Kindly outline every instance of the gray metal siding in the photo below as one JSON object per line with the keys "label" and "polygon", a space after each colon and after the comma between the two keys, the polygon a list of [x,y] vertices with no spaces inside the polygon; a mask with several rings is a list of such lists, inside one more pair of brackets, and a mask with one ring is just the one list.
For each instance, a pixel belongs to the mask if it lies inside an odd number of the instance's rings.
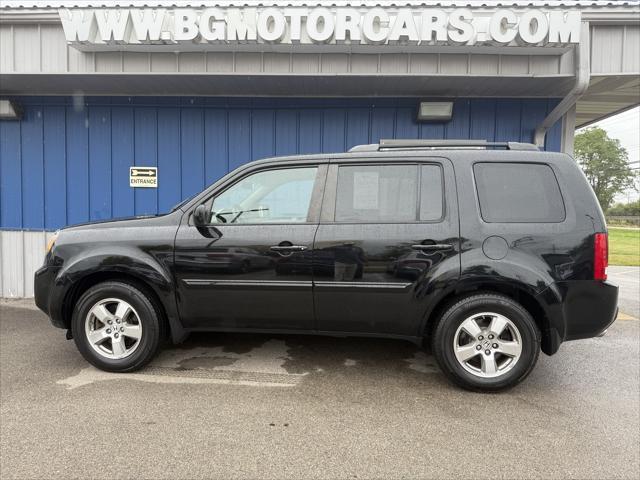
{"label": "gray metal siding", "polygon": [[591,71],[595,74],[640,73],[640,25],[596,25],[591,27]]}
{"label": "gray metal siding", "polygon": [[0,297],[9,298],[32,297],[34,293],[33,288],[33,280],[35,272],[43,263],[46,243],[54,233],[41,231],[34,232],[28,231],[0,231]]}
{"label": "gray metal siding", "polygon": [[225,52],[154,52],[112,51],[82,52],[67,44],[60,24],[0,24],[0,72],[5,73],[163,73],[171,72],[184,73],[262,73],[281,74],[285,73],[326,74],[400,74],[479,75],[517,74],[528,75],[547,75],[570,73],[561,68],[559,58],[563,53],[544,55],[440,53],[325,53]]}

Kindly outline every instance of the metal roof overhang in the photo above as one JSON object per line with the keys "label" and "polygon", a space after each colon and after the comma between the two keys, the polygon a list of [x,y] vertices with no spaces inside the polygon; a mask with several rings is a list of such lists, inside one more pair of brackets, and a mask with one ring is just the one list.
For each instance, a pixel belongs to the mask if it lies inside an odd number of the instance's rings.
{"label": "metal roof overhang", "polygon": [[0,74],[3,95],[68,95],[81,93],[88,95],[195,95],[210,96],[294,96],[317,97],[429,96],[464,97],[562,97],[570,90],[574,82],[574,77],[570,75],[556,75],[547,77],[519,76],[435,76],[399,74],[395,75],[318,75],[290,74],[284,75],[252,74],[142,74],[91,74]]}
{"label": "metal roof overhang", "polygon": [[582,127],[637,106],[640,102],[640,75],[636,74],[626,75],[592,75],[589,87],[586,93],[581,97],[576,106],[576,127]]}
{"label": "metal roof overhang", "polygon": [[[359,75],[321,75],[213,74],[90,74],[0,74],[2,95],[138,95],[142,96],[173,95],[219,96],[346,97],[404,96],[409,97],[562,97],[570,91],[575,81],[573,75],[535,76],[489,76]],[[576,106],[576,126],[584,126],[640,104],[640,76],[636,74],[623,75],[592,75],[589,88]]]}
{"label": "metal roof overhang", "polygon": [[[0,71],[0,93],[4,95],[66,95],[82,93],[88,95],[167,95],[353,97],[389,96],[504,97],[564,97],[575,84],[574,73],[497,75],[452,75],[449,71],[436,74],[334,74],[228,73],[122,73],[68,73],[33,73]],[[409,0],[401,5],[444,8],[467,7],[479,10],[501,8],[533,8],[556,9],[580,8],[583,21],[603,28],[600,42],[605,46],[599,54],[607,63],[613,52],[607,46],[615,39],[606,28],[639,24],[638,1],[587,0],[565,1],[541,0],[485,0],[478,2],[459,0]],[[583,126],[640,104],[640,78],[636,61],[625,61],[637,49],[620,47],[625,44],[632,45],[623,33],[619,40],[620,66],[613,70],[592,70],[588,89],[576,105],[576,125]],[[55,1],[6,0],[0,3],[0,23],[59,23],[56,9],[60,7],[123,7],[144,5],[148,7],[200,7],[211,2],[163,0],[148,0],[142,3],[122,0],[67,0]],[[399,5],[392,0],[333,0],[332,5],[393,7]],[[218,0],[217,6],[264,5],[263,0]],[[300,5],[313,4],[301,0]]]}

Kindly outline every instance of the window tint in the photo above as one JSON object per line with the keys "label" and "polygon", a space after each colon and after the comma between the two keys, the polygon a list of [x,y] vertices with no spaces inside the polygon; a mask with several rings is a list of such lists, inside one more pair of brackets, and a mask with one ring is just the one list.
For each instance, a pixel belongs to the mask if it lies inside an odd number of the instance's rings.
{"label": "window tint", "polygon": [[408,165],[362,166],[339,166],[338,176],[335,220],[341,222],[395,222],[416,221],[417,197],[417,165]]}
{"label": "window tint", "polygon": [[296,168],[264,171],[256,173],[244,178],[216,197],[213,201],[211,223],[299,223],[306,222],[315,179],[317,171],[316,167]]}
{"label": "window tint", "polygon": [[425,221],[433,221],[440,220],[443,216],[443,179],[441,166],[436,165],[422,165],[421,170],[420,210],[420,220]]}
{"label": "window tint", "polygon": [[538,223],[549,223],[562,222],[565,218],[565,208],[555,175],[549,166],[538,164],[510,163],[479,163],[474,166],[474,171],[482,218],[487,222],[515,223],[519,222]]}

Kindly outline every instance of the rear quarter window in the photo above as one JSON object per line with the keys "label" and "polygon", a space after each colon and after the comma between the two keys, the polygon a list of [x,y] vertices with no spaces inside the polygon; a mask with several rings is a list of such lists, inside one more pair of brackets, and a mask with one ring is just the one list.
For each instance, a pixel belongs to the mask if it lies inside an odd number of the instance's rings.
{"label": "rear quarter window", "polygon": [[556,176],[551,168],[544,164],[512,163],[490,163],[477,163],[473,166],[478,198],[482,217],[485,222],[494,223],[556,223],[563,222],[566,216],[565,207]]}

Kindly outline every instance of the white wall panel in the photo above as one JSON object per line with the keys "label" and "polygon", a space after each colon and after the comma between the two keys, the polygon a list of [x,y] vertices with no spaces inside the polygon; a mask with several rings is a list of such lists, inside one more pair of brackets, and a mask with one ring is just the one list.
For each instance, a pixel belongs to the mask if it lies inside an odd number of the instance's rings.
{"label": "white wall panel", "polygon": [[0,27],[0,71],[5,72],[14,71],[13,62],[14,52],[12,26],[3,23]]}
{"label": "white wall panel", "polygon": [[353,54],[350,56],[351,60],[351,73],[377,73],[378,69],[379,55],[371,54]]}
{"label": "white wall panel", "polygon": [[529,74],[529,56],[513,55],[501,55],[501,74],[506,75]]}
{"label": "white wall panel", "polygon": [[234,57],[233,53],[221,52],[208,52],[206,55],[206,71],[212,73],[224,73],[233,72],[234,64]]}
{"label": "white wall panel", "polygon": [[625,72],[640,73],[640,26],[636,25],[632,26],[630,25],[626,27],[624,42],[624,52],[622,70]]}
{"label": "white wall panel", "polygon": [[452,75],[461,75],[469,73],[468,71],[469,55],[444,54],[440,54],[440,68],[439,73],[443,74]]}
{"label": "white wall panel", "polygon": [[559,73],[559,57],[555,56],[530,56],[530,64],[531,72],[535,72],[535,74],[555,74]]}
{"label": "white wall panel", "polygon": [[172,53],[162,53],[156,52],[151,54],[151,72],[173,72],[177,71],[177,58],[176,54]]}
{"label": "white wall panel", "polygon": [[380,72],[393,74],[406,73],[408,72],[408,66],[409,56],[406,54],[392,54],[388,55],[380,55]]}
{"label": "white wall panel", "polygon": [[0,231],[1,238],[0,267],[2,275],[2,285],[3,289],[2,294],[3,297],[24,297],[25,270],[24,257],[24,238],[25,232],[19,231]]}
{"label": "white wall panel", "polygon": [[349,71],[349,54],[323,54],[321,60],[321,69],[323,73],[345,73]]}
{"label": "white wall panel", "polygon": [[44,24],[40,27],[42,59],[42,72],[53,73],[61,73],[67,71],[67,49],[60,46],[66,41],[62,30],[55,25]]}
{"label": "white wall panel", "polygon": [[95,53],[91,52],[81,52],[74,48],[68,47],[67,51],[68,61],[68,68],[69,72],[76,73],[92,72],[95,71],[95,59],[94,57]]}
{"label": "white wall panel", "polygon": [[150,60],[149,58],[150,54],[145,52],[125,52],[123,55],[123,70],[126,72],[150,72]]}
{"label": "white wall panel", "polygon": [[497,75],[499,71],[499,55],[486,55],[480,56],[476,55],[472,55],[470,59],[470,73],[476,75]]}
{"label": "white wall panel", "polygon": [[178,59],[178,71],[188,73],[196,73],[203,72],[206,68],[206,58],[204,52],[185,52],[179,54]]}
{"label": "white wall panel", "polygon": [[299,54],[293,56],[292,61],[292,71],[295,73],[317,73],[319,70],[319,55],[315,54]]}
{"label": "white wall panel", "polygon": [[595,73],[610,73],[622,71],[622,51],[624,28],[620,26],[598,25],[591,28],[591,71]]}
{"label": "white wall panel", "polygon": [[35,272],[43,265],[46,243],[54,232],[34,231],[0,231],[0,297],[9,298],[31,297],[34,295],[33,282]]}
{"label": "white wall panel", "polygon": [[263,67],[265,73],[287,73],[289,72],[291,56],[289,54],[275,53],[264,53],[263,58]]}
{"label": "white wall panel", "polygon": [[21,25],[18,27],[14,27],[14,37],[13,41],[14,55],[14,66],[16,71],[25,72],[39,72],[41,67],[40,62],[40,54],[41,56],[39,29],[38,25]]}
{"label": "white wall panel", "polygon": [[236,53],[235,58],[235,71],[241,73],[259,72],[262,71],[262,53],[248,53],[242,52],[240,53]]}
{"label": "white wall panel", "polygon": [[24,256],[24,268],[23,272],[24,282],[24,297],[31,297],[34,295],[33,286],[33,280],[35,272],[42,265],[45,252],[46,240],[46,236],[45,232],[24,232],[23,254]]}
{"label": "white wall panel", "polygon": [[438,54],[412,54],[410,61],[410,73],[418,74],[422,74],[437,73],[438,69]]}
{"label": "white wall panel", "polygon": [[113,73],[122,71],[122,52],[96,52],[96,71],[98,72]]}

